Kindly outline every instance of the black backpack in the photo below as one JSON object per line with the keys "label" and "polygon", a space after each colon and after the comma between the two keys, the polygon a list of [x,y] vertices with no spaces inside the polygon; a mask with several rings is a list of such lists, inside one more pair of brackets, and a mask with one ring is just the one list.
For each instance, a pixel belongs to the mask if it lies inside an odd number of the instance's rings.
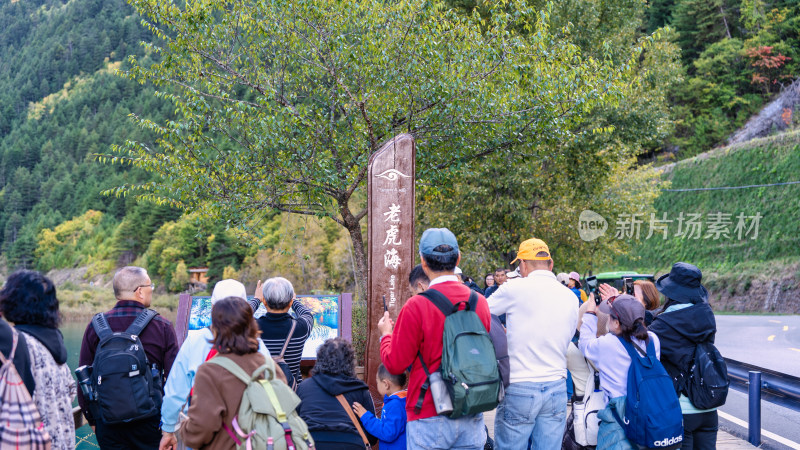
{"label": "black backpack", "polygon": [[699,409],[709,409],[721,406],[725,404],[730,382],[728,375],[726,363],[716,347],[711,342],[704,342],[696,345],[693,361],[689,368],[686,389],[687,396],[693,405]]}
{"label": "black backpack", "polygon": [[104,313],[97,313],[92,320],[92,325],[100,340],[94,358],[91,377],[92,397],[90,409],[94,417],[107,424],[124,423],[159,415],[162,399],[160,372],[157,368],[151,369],[145,350],[139,336],[144,329],[158,313],[150,309],[145,309],[124,332],[112,332]]}

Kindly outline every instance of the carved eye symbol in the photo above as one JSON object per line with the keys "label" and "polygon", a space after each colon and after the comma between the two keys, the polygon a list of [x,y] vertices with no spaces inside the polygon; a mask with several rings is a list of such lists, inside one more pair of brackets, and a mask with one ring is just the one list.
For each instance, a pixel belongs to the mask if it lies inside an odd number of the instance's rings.
{"label": "carved eye symbol", "polygon": [[410,176],[398,171],[395,169],[389,169],[380,174],[376,175],[378,177],[384,178],[390,181],[396,181],[400,177],[409,178]]}

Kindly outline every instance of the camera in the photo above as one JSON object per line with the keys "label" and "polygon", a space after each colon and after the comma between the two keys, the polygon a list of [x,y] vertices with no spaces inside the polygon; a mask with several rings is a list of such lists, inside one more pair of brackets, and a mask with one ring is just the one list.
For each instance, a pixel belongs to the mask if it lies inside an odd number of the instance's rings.
{"label": "camera", "polygon": [[624,286],[624,293],[630,295],[634,295],[634,288],[633,279],[629,277],[625,277],[627,278],[623,278]]}
{"label": "camera", "polygon": [[586,280],[587,290],[589,294],[594,294],[595,303],[598,305],[603,301],[600,295],[598,287],[599,287],[599,283],[596,276],[592,275],[587,277]]}

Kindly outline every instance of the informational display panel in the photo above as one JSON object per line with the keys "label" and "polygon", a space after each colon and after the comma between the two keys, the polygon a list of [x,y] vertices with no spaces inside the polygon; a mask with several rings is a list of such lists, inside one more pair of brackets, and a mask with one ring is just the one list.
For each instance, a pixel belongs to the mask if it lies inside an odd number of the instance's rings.
{"label": "informational display panel", "polygon": [[[314,323],[311,335],[306,342],[302,355],[303,359],[316,359],[316,349],[327,339],[340,336],[351,340],[352,294],[345,293],[340,295],[298,295],[297,298],[312,312]],[[176,330],[180,344],[191,333],[196,332],[211,325],[211,300],[209,296],[197,296],[181,295],[179,301],[179,308],[176,323]],[[266,314],[267,310],[262,303],[253,315],[257,319]],[[290,309],[290,314],[294,315],[294,311]]]}

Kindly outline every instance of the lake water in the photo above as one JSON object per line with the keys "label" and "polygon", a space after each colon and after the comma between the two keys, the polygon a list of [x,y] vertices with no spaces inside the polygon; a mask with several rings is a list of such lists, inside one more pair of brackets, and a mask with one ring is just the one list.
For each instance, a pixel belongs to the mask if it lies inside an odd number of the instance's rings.
{"label": "lake water", "polygon": [[78,321],[65,321],[60,328],[64,338],[68,353],[68,358],[67,363],[73,373],[78,366],[80,348],[84,332],[90,319]]}
{"label": "lake water", "polygon": [[[65,321],[60,328],[63,335],[68,354],[68,358],[67,363],[74,378],[74,371],[78,366],[79,356],[81,344],[86,327],[90,319],[85,320]],[[87,424],[76,430],[76,450],[95,449],[99,448],[97,444],[91,429]],[[73,406],[77,406],[77,399],[73,401]]]}

